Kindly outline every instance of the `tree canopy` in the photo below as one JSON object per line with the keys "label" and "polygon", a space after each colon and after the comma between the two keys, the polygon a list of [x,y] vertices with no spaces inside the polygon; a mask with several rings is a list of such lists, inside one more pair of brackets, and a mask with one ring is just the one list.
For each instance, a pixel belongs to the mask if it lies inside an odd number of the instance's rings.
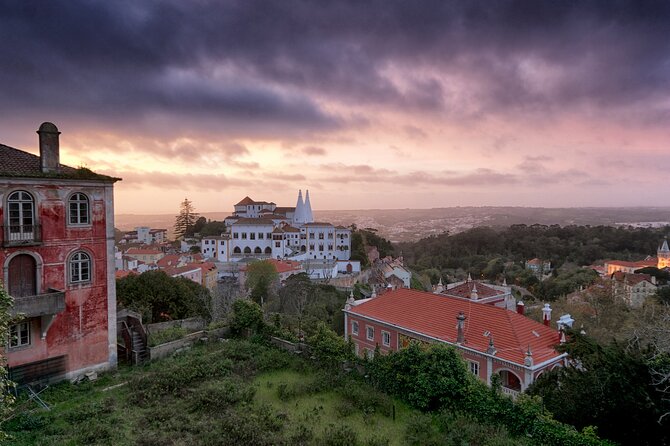
{"label": "tree canopy", "polygon": [[210,312],[211,298],[209,290],[197,283],[182,277],[172,278],[162,271],[148,271],[139,275],[132,274],[117,280],[117,300],[121,306],[141,313],[145,323],[151,323],[198,316],[210,320]]}
{"label": "tree canopy", "polygon": [[278,285],[279,276],[273,264],[267,261],[255,261],[247,265],[246,286],[250,291],[250,296],[256,303],[261,303],[261,300],[266,300],[273,296]]}
{"label": "tree canopy", "polygon": [[634,345],[625,346],[618,343],[602,345],[590,338],[577,333],[571,333],[569,340],[561,349],[569,354],[572,362],[570,366],[546,372],[529,388],[528,393],[541,396],[545,406],[558,420],[575,426],[580,429],[590,425],[597,426],[599,435],[625,444],[666,444],[670,439],[670,420],[659,421],[660,416],[668,410],[668,404],[654,386],[647,359],[649,351]]}

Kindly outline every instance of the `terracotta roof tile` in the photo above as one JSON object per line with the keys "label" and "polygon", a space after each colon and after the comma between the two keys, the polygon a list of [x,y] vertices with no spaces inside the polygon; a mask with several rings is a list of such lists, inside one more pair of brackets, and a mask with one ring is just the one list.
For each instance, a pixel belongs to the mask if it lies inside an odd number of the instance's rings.
{"label": "terracotta roof tile", "polygon": [[463,346],[485,353],[490,343],[486,331],[493,337],[497,357],[523,366],[526,349],[530,346],[535,365],[560,356],[554,347],[558,340],[558,332],[515,312],[489,305],[483,305],[463,300],[410,289],[398,289],[353,307],[348,312],[354,315],[366,316],[383,322],[451,343],[456,343],[457,332],[456,317],[461,310],[467,317],[465,324],[465,342]]}
{"label": "terracotta roof tile", "polygon": [[255,203],[249,196],[246,196],[246,197],[236,204],[235,206],[251,205]]}
{"label": "terracotta roof tile", "polygon": [[60,164],[60,172],[56,173],[43,173],[41,169],[40,157],[24,151],[0,144],[0,177],[35,177],[52,178],[75,179],[101,181],[117,181],[120,179],[95,173],[85,168],[75,168]]}
{"label": "terracotta roof tile", "polygon": [[476,285],[477,294],[479,298],[487,298],[497,296],[504,296],[506,293],[488,286],[480,282],[474,281],[467,281],[450,289],[446,289],[440,294],[442,295],[453,296],[463,298],[470,298],[474,286]]}

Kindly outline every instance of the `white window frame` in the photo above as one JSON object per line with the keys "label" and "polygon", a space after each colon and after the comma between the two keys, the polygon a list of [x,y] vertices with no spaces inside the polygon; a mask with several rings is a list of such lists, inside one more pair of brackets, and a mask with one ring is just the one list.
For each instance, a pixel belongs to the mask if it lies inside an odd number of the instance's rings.
{"label": "white window frame", "polygon": [[[369,340],[374,340],[374,331],[375,331],[373,326],[368,326],[370,325],[366,326],[366,339]],[[370,335],[370,330],[372,333],[372,335]]]}
{"label": "white window frame", "polygon": [[9,326],[9,334],[8,345],[10,349],[17,348],[26,347],[31,345],[31,326],[30,321],[27,321],[16,324]]}
{"label": "white window frame", "polygon": [[468,360],[469,366],[469,372],[476,376],[479,376],[480,370],[480,363],[477,361]]}
{"label": "white window frame", "polygon": [[69,280],[70,284],[90,283],[92,280],[92,260],[89,253],[82,251],[77,251],[71,255],[68,262]]}
{"label": "white window frame", "polygon": [[390,347],[391,341],[391,336],[390,332],[383,330],[382,331],[382,344],[387,347]]}
{"label": "white window frame", "polygon": [[352,321],[352,326],[351,324],[352,330],[352,334],[357,335],[359,335],[359,325],[358,321]]}
{"label": "white window frame", "polygon": [[[87,195],[81,192],[74,192],[68,199],[67,205],[68,221],[68,226],[87,226],[91,224],[90,211],[90,201]],[[73,211],[72,205],[76,205]]]}

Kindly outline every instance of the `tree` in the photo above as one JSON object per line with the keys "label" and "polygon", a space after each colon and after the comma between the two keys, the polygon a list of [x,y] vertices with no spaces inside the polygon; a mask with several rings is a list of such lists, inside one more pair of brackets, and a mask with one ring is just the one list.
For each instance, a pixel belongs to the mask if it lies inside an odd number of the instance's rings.
{"label": "tree", "polygon": [[139,275],[132,274],[117,280],[117,298],[121,306],[141,313],[144,321],[148,323],[199,316],[208,321],[211,317],[209,309],[211,305],[211,298],[209,290],[201,285],[183,277],[172,278],[164,272],[158,271],[148,271]]}
{"label": "tree", "polygon": [[274,288],[278,285],[279,276],[273,264],[267,261],[254,261],[248,265],[247,270],[246,286],[251,292],[250,296],[255,302],[260,303],[262,299],[268,300],[274,293]]}
{"label": "tree", "polygon": [[177,239],[194,234],[193,229],[200,214],[195,213],[195,209],[191,201],[186,198],[180,205],[180,211],[175,220],[175,236]]}
{"label": "tree", "polygon": [[648,352],[635,345],[626,347],[617,343],[602,346],[592,339],[571,331],[568,342],[559,348],[567,352],[572,362],[570,366],[546,372],[528,389],[528,393],[541,396],[546,407],[558,420],[575,426],[579,429],[592,425],[597,426],[600,435],[624,444],[666,444],[670,440],[668,423],[663,424],[658,422],[663,406],[662,397],[654,388],[646,356]]}
{"label": "tree", "polygon": [[404,399],[411,405],[422,410],[437,410],[447,408],[454,409],[458,407],[458,401],[464,400],[473,379],[467,370],[463,360],[453,347],[437,344],[425,346],[413,341],[407,348],[385,355],[377,355],[367,369],[373,383],[382,390]]}
{"label": "tree", "polygon": [[[6,358],[4,355],[4,350],[0,350],[0,420],[4,420],[11,412],[14,401],[14,397],[10,391],[14,384],[8,379],[8,372],[6,366]],[[5,340],[8,338],[9,325],[11,320],[10,310],[13,305],[13,299],[6,291],[2,283],[0,281],[0,339]],[[6,434],[0,429],[0,441],[7,439]]]}
{"label": "tree", "polygon": [[316,331],[308,340],[309,345],[312,353],[322,365],[333,367],[337,367],[340,362],[353,358],[350,346],[344,339],[332,330],[324,323],[320,322],[317,326]]}
{"label": "tree", "polygon": [[233,304],[233,311],[230,320],[230,327],[232,332],[236,334],[242,334],[246,331],[250,331],[253,333],[260,331],[264,325],[263,314],[262,310],[258,304],[252,301],[245,299],[238,299]]}

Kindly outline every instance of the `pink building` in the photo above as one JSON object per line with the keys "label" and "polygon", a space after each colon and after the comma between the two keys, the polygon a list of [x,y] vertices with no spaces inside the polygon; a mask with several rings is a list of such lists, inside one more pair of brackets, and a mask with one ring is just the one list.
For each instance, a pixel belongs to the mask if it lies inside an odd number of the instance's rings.
{"label": "pink building", "polygon": [[0,144],[0,244],[0,263],[3,267],[2,283],[14,300],[13,314],[24,316],[11,327],[6,352],[10,377],[20,384],[45,379],[54,380],[74,377],[91,370],[102,370],[116,367],[116,296],[114,270],[114,233],[113,184],[119,179],[97,174],[85,168],[76,169],[59,164],[59,132],[55,125],[44,122],[38,131],[40,157]]}
{"label": "pink building", "polygon": [[504,392],[513,396],[526,389],[542,372],[564,364],[566,355],[557,352],[554,347],[559,341],[560,332],[512,311],[463,299],[409,289],[398,289],[373,298],[355,301],[350,297],[345,308],[345,336],[352,339],[357,354],[371,356],[377,347],[383,352],[396,351],[405,347],[412,341],[429,343],[440,342],[456,347],[468,364],[469,370],[490,386],[492,376],[497,373],[501,378]]}

